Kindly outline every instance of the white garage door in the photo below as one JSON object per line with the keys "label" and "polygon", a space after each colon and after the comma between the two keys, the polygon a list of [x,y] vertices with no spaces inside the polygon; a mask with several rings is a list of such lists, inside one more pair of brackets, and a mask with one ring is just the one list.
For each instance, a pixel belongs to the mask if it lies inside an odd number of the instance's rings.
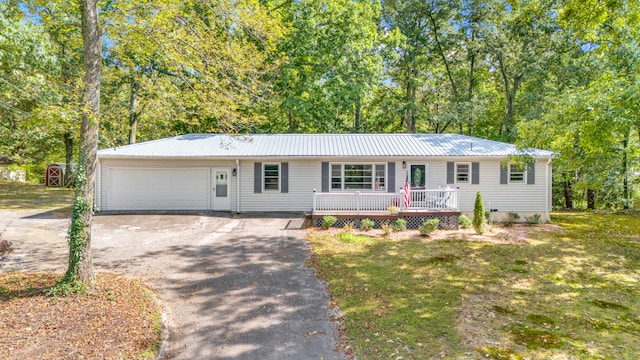
{"label": "white garage door", "polygon": [[125,168],[108,168],[108,195],[107,204],[108,210],[209,210],[209,168],[181,168],[159,169]]}

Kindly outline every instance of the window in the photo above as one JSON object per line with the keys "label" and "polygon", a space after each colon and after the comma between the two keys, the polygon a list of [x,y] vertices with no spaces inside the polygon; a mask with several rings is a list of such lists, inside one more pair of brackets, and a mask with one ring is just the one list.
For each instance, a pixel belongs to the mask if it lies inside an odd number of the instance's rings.
{"label": "window", "polygon": [[331,191],[352,190],[362,190],[385,191],[386,187],[386,164],[331,164]]}
{"label": "window", "polygon": [[509,167],[509,183],[525,183],[526,176],[526,172],[524,168],[525,167],[519,167],[518,165],[514,164],[510,164]]}
{"label": "window", "polygon": [[470,181],[470,164],[468,163],[456,163],[455,168],[456,173],[455,174],[456,183],[469,183]]}
{"label": "window", "polygon": [[265,191],[280,191],[280,164],[264,164],[263,167],[264,179],[263,177],[264,187]]}
{"label": "window", "polygon": [[331,167],[331,190],[341,190],[342,188],[342,165],[340,164],[333,164]]}

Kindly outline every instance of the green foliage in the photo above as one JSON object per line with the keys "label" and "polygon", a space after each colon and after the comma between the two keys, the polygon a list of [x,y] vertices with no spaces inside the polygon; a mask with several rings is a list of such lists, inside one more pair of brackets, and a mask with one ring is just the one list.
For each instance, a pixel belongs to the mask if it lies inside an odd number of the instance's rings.
{"label": "green foliage", "polygon": [[391,235],[394,229],[393,225],[390,224],[386,222],[381,225],[381,228],[383,231],[384,236],[387,237]]}
{"label": "green foliage", "polygon": [[347,233],[352,233],[355,228],[354,224],[352,222],[348,222],[343,228],[344,232]]}
{"label": "green foliage", "polygon": [[337,218],[334,216],[324,216],[322,222],[322,229],[326,230],[333,226],[337,221]]}
{"label": "green foliage", "polygon": [[439,224],[439,219],[427,219],[419,228],[420,235],[425,236],[429,236],[431,232],[435,231],[438,228]]}
{"label": "green foliage", "polygon": [[45,295],[51,297],[67,297],[79,294],[83,294],[86,293],[86,288],[76,277],[70,276],[65,275],[62,279],[58,281],[55,285],[49,288],[44,291]]}
{"label": "green foliage", "polygon": [[373,239],[369,236],[361,235],[357,235],[353,233],[349,232],[345,232],[337,234],[338,240],[339,238],[342,242],[356,244],[362,244],[370,242]]}
{"label": "green foliage", "polygon": [[[257,1],[233,2],[215,1],[205,4],[192,0],[177,2],[133,2],[116,0],[101,9],[105,40],[102,84],[101,147],[126,144],[133,133],[139,141],[191,132],[436,132],[454,132],[516,143],[523,151],[510,160],[525,163],[528,147],[554,150],[554,206],[566,206],[564,192],[580,207],[587,189],[594,193],[596,209],[630,209],[639,206],[638,176],[640,160],[640,138],[638,118],[640,73],[636,39],[640,38],[640,11],[637,1],[584,1],[507,3],[501,2],[462,2],[310,0],[279,3]],[[79,135],[77,123],[82,95],[82,41],[79,3],[37,0],[28,2],[2,2],[0,8],[0,153],[38,167],[29,172],[30,180],[40,179],[44,163],[64,160],[64,134],[69,134],[77,147]]]}
{"label": "green foliage", "polygon": [[366,218],[360,221],[360,230],[364,231],[368,231],[372,229],[373,228],[375,224],[372,220]]}
{"label": "green foliage", "polygon": [[507,215],[508,216],[504,219],[503,224],[506,227],[510,227],[517,223],[520,218],[520,215],[514,212],[508,212]]}
{"label": "green foliage", "polygon": [[535,215],[525,217],[525,221],[527,225],[533,225],[540,224],[542,220],[541,219],[541,215],[539,214],[533,214]]}
{"label": "green foliage", "polygon": [[471,221],[466,215],[462,214],[459,218],[459,226],[464,229],[468,228],[472,226],[472,222]]}
{"label": "green foliage", "polygon": [[480,192],[477,192],[474,207],[474,215],[472,223],[475,230],[477,234],[483,234],[486,230],[487,222],[484,205]]}
{"label": "green foliage", "polygon": [[407,228],[407,222],[405,219],[399,218],[397,218],[395,223],[393,228],[394,228],[395,231],[405,231]]}

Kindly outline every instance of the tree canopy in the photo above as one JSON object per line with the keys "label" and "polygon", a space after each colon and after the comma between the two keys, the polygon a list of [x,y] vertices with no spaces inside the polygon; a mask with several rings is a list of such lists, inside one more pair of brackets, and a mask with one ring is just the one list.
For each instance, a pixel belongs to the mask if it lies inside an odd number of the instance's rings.
{"label": "tree canopy", "polygon": [[[113,0],[99,2],[102,51],[100,147],[107,147],[192,132],[258,133],[275,132],[452,132],[517,143],[521,147],[539,147],[554,150],[555,205],[624,208],[638,206],[640,124],[639,107],[639,5],[637,1],[519,0],[391,0],[387,1],[305,0],[182,1],[156,0],[141,2]],[[80,133],[83,59],[80,6],[74,1],[0,1],[0,155],[31,164],[75,159]]]}

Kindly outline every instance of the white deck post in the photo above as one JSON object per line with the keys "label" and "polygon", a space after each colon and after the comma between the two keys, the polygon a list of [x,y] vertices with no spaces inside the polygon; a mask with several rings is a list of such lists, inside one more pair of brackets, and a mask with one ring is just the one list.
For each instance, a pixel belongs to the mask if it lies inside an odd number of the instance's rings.
{"label": "white deck post", "polygon": [[399,203],[400,212],[403,212],[405,210],[404,207],[404,189],[400,191],[400,196],[399,201],[400,205]]}
{"label": "white deck post", "polygon": [[314,215],[316,214],[317,204],[317,197],[316,190],[314,187],[313,192],[313,205],[312,214]]}
{"label": "white deck post", "polygon": [[361,207],[361,203],[360,192],[358,191],[357,190],[355,194],[356,196],[356,211],[357,215],[360,215]]}

